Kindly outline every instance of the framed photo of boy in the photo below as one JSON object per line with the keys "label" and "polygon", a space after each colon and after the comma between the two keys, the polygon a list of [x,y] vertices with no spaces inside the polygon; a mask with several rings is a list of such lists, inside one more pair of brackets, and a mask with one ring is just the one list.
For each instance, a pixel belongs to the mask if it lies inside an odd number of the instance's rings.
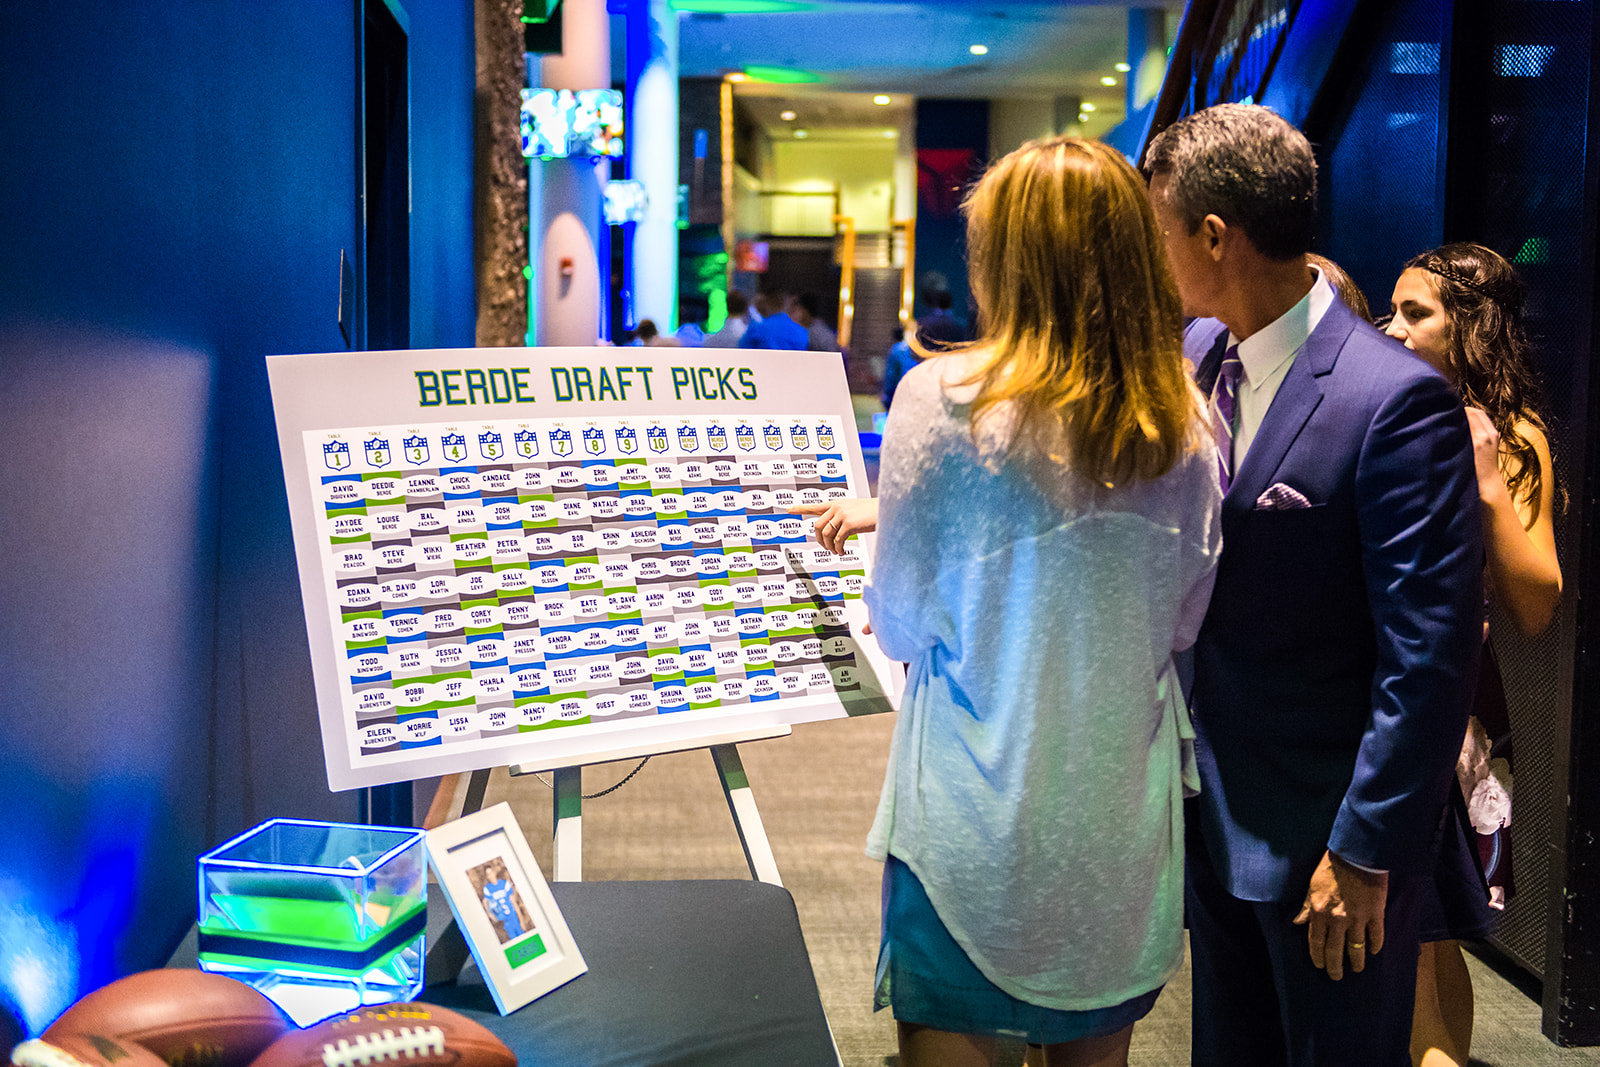
{"label": "framed photo of boy", "polygon": [[503,802],[427,832],[426,852],[458,925],[501,1014],[506,1015],[586,972],[587,967],[509,805]]}

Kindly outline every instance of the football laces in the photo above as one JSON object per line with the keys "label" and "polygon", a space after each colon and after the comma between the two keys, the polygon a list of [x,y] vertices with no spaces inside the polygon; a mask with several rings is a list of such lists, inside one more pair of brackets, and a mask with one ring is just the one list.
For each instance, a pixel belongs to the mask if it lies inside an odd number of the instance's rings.
{"label": "football laces", "polygon": [[324,1044],[322,1059],[324,1067],[361,1067],[387,1060],[443,1055],[445,1051],[444,1031],[438,1026],[424,1027],[401,1027],[396,1030],[386,1029],[377,1034],[360,1034],[350,1038]]}

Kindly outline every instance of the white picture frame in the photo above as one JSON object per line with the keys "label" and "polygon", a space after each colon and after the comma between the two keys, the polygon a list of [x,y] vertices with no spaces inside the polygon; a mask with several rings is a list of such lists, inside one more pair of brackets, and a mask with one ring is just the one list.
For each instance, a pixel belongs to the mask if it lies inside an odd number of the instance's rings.
{"label": "white picture frame", "polygon": [[506,1015],[587,972],[586,964],[508,803],[503,802],[431,830],[425,836],[427,856],[455,919],[501,1015]]}

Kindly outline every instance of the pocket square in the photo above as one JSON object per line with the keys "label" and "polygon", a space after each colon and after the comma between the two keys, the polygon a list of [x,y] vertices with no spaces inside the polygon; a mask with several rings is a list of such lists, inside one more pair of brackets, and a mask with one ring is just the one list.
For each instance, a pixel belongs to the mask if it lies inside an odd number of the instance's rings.
{"label": "pocket square", "polygon": [[1265,511],[1304,509],[1311,507],[1310,501],[1302,493],[1283,483],[1274,483],[1260,495],[1255,503],[1255,509]]}

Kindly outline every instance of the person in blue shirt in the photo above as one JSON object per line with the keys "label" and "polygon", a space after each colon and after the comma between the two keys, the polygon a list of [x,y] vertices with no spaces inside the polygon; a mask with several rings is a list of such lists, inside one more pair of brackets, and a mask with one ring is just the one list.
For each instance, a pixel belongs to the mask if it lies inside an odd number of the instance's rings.
{"label": "person in blue shirt", "polygon": [[483,887],[483,898],[486,908],[493,920],[500,924],[506,935],[506,940],[516,939],[524,932],[516,906],[516,891],[512,883],[503,876],[494,881],[486,882]]}
{"label": "person in blue shirt", "polygon": [[917,333],[918,340],[925,346],[932,348],[945,347],[962,343],[968,340],[968,326],[951,311],[953,299],[949,292],[941,290],[929,295],[928,300],[932,310],[920,323]]}
{"label": "person in blue shirt", "polygon": [[883,408],[887,411],[891,404],[895,391],[902,377],[913,367],[921,362],[921,358],[912,348],[910,344],[905,338],[905,329],[897,325],[893,330],[894,343],[888,351],[880,397]]}
{"label": "person in blue shirt", "polygon": [[757,295],[755,303],[756,309],[762,316],[761,321],[752,324],[740,339],[738,347],[806,352],[810,340],[808,331],[785,312],[785,298],[782,291],[766,289]]}

